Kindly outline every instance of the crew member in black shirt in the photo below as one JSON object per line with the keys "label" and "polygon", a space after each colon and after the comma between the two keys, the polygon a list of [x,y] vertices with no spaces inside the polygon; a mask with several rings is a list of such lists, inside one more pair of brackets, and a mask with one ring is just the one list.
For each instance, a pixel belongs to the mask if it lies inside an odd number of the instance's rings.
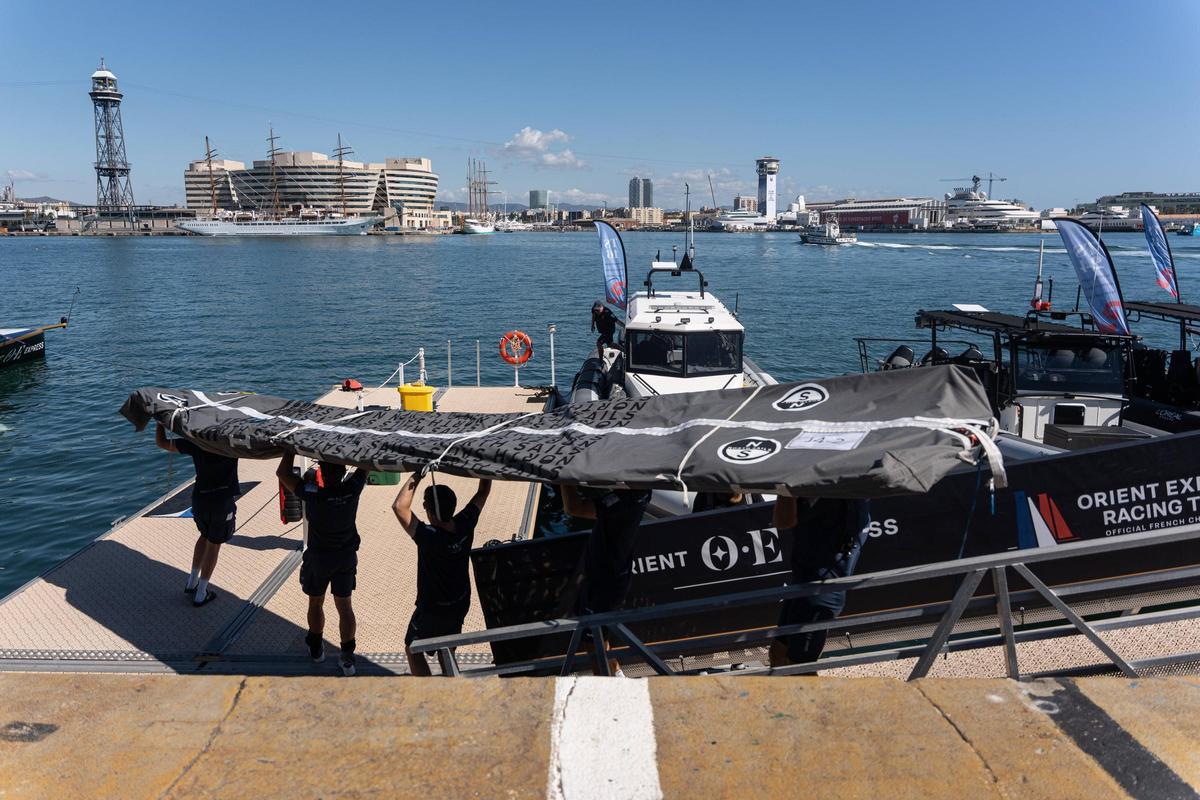
{"label": "crew member in black shirt", "polygon": [[192,491],[192,515],[200,534],[194,546],[191,570],[184,589],[185,593],[192,594],[194,606],[199,607],[215,599],[217,594],[208,587],[217,562],[221,545],[231,538],[236,527],[236,500],[240,494],[237,459],[212,453],[183,438],[169,438],[161,423],[156,426],[156,443],[161,449],[190,456],[195,467],[196,477]]}
{"label": "crew member in black shirt", "polygon": [[[613,611],[623,604],[632,580],[634,551],[637,533],[651,496],[651,491],[635,490],[609,490],[596,499],[584,497],[576,486],[561,486],[564,511],[573,517],[596,520],[585,547],[583,566],[584,582],[576,607],[576,613],[582,615]],[[622,675],[615,660],[610,660],[610,672]]]}
{"label": "crew member in black shirt", "polygon": [[600,333],[597,342],[598,357],[603,359],[605,346],[615,347],[615,336],[617,320],[611,310],[598,301],[593,304],[592,310],[591,329]]}
{"label": "crew member in black shirt", "polygon": [[309,598],[307,646],[314,662],[324,660],[324,606],[326,590],[331,591],[339,619],[341,668],[346,676],[355,675],[354,657],[356,621],[350,597],[356,586],[357,552],[360,542],[356,521],[359,499],[367,480],[369,471],[359,468],[347,478],[344,465],[320,462],[312,480],[304,480],[293,473],[294,454],[284,454],[277,471],[280,482],[303,501],[307,523],[307,546],[303,555],[300,573],[301,588]]}
{"label": "crew member in black shirt", "polygon": [[411,673],[416,676],[431,676],[431,671],[424,654],[415,654],[408,650],[414,640],[461,633],[470,605],[469,561],[475,529],[491,488],[491,480],[480,480],[476,492],[464,508],[456,514],[457,498],[450,486],[432,485],[425,489],[424,507],[430,523],[421,522],[412,512],[411,508],[419,478],[415,473],[404,483],[393,504],[393,511],[403,528],[415,542],[418,550],[417,593],[414,611],[405,636],[405,647]]}
{"label": "crew member in black shirt", "polygon": [[[868,502],[855,500],[798,498],[779,496],[775,503],[774,524],[778,531],[792,529],[791,571],[793,583],[816,582],[853,575],[870,523]],[[789,599],[784,602],[778,625],[804,624],[834,620],[845,607],[846,592],[840,591]],[[779,637],[773,642],[769,653],[770,665],[774,667],[813,662],[819,658],[827,640],[828,630],[816,630]]]}

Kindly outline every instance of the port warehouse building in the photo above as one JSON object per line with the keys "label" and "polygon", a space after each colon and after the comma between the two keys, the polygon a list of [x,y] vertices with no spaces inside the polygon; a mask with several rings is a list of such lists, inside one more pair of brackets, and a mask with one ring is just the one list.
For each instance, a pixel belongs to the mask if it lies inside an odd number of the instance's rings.
{"label": "port warehouse building", "polygon": [[837,221],[840,227],[850,230],[877,231],[923,229],[940,225],[946,218],[946,202],[930,198],[893,198],[869,200],[857,200],[852,198],[829,202],[806,203],[806,209],[820,213],[821,222]]}
{"label": "port warehouse building", "polygon": [[240,161],[214,159],[211,163],[204,159],[191,162],[184,174],[186,207],[199,212],[211,211],[215,202],[218,211],[256,211],[320,209],[351,214],[383,214],[387,224],[410,229],[449,227],[450,216],[433,211],[439,176],[433,172],[430,159],[421,157],[388,158],[382,164],[344,160],[340,163],[320,152],[281,152],[275,157],[273,181],[271,160],[254,161],[249,169]]}
{"label": "port warehouse building", "polygon": [[1182,216],[1195,217],[1200,216],[1200,192],[1180,193],[1126,192],[1119,194],[1099,197],[1095,203],[1082,204],[1076,209],[1078,213],[1114,206],[1120,206],[1137,210],[1140,203],[1145,203],[1157,209],[1160,216]]}

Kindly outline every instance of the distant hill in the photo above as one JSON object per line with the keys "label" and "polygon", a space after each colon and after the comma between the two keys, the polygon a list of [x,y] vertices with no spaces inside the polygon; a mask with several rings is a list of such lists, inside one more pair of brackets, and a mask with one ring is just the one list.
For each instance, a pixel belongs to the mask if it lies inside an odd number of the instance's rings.
{"label": "distant hill", "polygon": [[65,203],[70,206],[77,207],[86,205],[86,204],[63,200],[47,196],[19,198],[17,199],[23,202],[50,204],[56,204]]}

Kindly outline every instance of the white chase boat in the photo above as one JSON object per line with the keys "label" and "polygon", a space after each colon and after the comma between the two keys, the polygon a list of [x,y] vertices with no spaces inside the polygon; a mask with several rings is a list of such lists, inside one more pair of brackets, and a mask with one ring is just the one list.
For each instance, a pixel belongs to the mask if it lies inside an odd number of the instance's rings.
{"label": "white chase boat", "polygon": [[832,220],[819,225],[809,225],[800,235],[800,241],[805,244],[824,245],[828,246],[837,245],[853,244],[858,240],[854,233],[842,233],[837,222]]}
{"label": "white chase boat", "polygon": [[[615,347],[605,347],[601,357],[597,352],[587,359],[573,381],[569,402],[576,403],[615,398],[675,394],[777,384],[776,380],[743,354],[745,330],[737,316],[709,291],[703,273],[693,267],[692,246],[681,262],[653,261],[644,282],[644,290],[631,294],[622,336]],[[654,517],[688,513],[693,497],[679,492],[655,490],[649,511]],[[663,289],[664,282],[677,278],[680,288]]]}

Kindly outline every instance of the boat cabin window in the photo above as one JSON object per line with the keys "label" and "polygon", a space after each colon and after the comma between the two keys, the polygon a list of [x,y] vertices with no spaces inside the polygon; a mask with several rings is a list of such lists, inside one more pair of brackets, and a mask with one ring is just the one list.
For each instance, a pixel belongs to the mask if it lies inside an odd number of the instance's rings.
{"label": "boat cabin window", "polygon": [[627,331],[629,346],[629,370],[633,372],[681,377],[739,373],[742,368],[742,333],[738,331],[698,331],[686,334],[661,331]]}
{"label": "boat cabin window", "polygon": [[1072,392],[1092,394],[1124,394],[1124,359],[1123,348],[1120,344],[1095,342],[1054,342],[1033,344],[1022,342],[1014,345],[1015,368],[1014,373],[1016,390],[1024,392],[1047,391],[1055,393]]}
{"label": "boat cabin window", "polygon": [[742,333],[738,331],[702,331],[687,334],[685,348],[687,375],[709,375],[730,374],[740,372],[742,368]]}

